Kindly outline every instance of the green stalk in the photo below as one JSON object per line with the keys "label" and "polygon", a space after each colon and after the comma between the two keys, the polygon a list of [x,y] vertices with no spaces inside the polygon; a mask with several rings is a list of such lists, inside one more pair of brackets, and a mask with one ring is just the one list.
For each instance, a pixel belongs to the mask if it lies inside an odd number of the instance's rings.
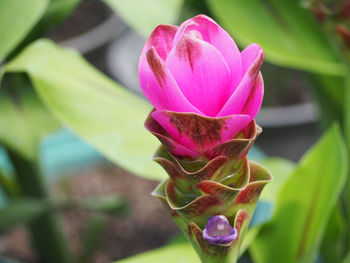
{"label": "green stalk", "polygon": [[[344,128],[347,150],[349,154],[350,152],[350,66],[349,68],[350,62],[347,66],[347,70],[345,82],[345,96],[344,117]],[[344,190],[343,194],[344,196],[344,204],[346,212],[347,217],[346,219],[348,231],[347,240],[347,247],[349,247],[350,245],[350,176],[348,176],[346,184]],[[350,160],[349,158],[349,162],[350,164]]]}
{"label": "green stalk", "polygon": [[[337,22],[332,19],[325,23],[324,28],[329,39],[335,49],[338,53],[346,69],[344,79],[345,94],[344,95],[344,114],[343,125],[344,135],[347,151],[349,153],[350,153],[350,49],[339,37],[336,32],[336,28]],[[344,236],[345,240],[345,252],[349,251],[350,243],[350,170],[349,170],[345,186],[344,187],[342,195],[342,206],[344,210],[345,220],[346,224],[346,232]],[[348,163],[350,163],[350,154],[348,155]]]}
{"label": "green stalk", "polygon": [[[335,24],[333,21],[332,25],[333,35],[329,35],[335,40],[339,40],[335,42],[340,55],[346,68],[344,80],[345,93],[344,96],[344,118],[343,122],[344,136],[347,150],[350,154],[350,51],[348,47],[335,35]],[[345,236],[345,248],[350,248],[350,169],[348,175],[344,189],[342,195],[342,204],[345,211],[345,221],[347,225],[347,232]],[[350,155],[348,154],[348,163],[350,163]]]}
{"label": "green stalk", "polygon": [[[33,244],[39,256],[39,262],[44,263],[72,263],[72,257],[68,246],[64,236],[61,230],[62,228],[59,224],[56,212],[49,212],[33,220],[28,226],[32,239]],[[33,198],[40,198],[44,200],[49,200],[49,195],[43,178],[40,172],[40,169],[37,160],[29,160],[14,152],[9,149],[9,156],[14,167],[18,183],[22,191],[22,195]]]}

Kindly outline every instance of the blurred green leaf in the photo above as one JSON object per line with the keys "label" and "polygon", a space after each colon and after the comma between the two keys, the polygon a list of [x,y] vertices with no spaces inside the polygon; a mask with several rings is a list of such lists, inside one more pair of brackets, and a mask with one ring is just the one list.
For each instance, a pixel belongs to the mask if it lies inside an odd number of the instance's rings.
{"label": "blurred green leaf", "polygon": [[0,255],[0,263],[24,263],[22,262],[8,258],[4,257]]}
{"label": "blurred green leaf", "polygon": [[350,263],[350,250],[349,252],[345,258],[343,262],[344,263]]}
{"label": "blurred green leaf", "polygon": [[31,199],[28,198],[24,199],[16,199],[8,203],[8,204],[5,208],[0,210],[0,233],[3,231],[15,226],[19,224],[25,224],[27,223],[51,209],[51,205],[46,201],[41,200],[37,199]]}
{"label": "blurred green leaf", "polygon": [[[261,194],[251,222],[249,227],[258,227],[260,230],[260,226],[270,220],[273,214],[277,201],[277,197],[291,173],[294,169],[294,163],[285,159],[281,158],[271,157],[273,158],[265,158],[259,162],[273,175],[273,180],[266,185],[263,190]],[[249,246],[251,242],[248,243],[246,238],[244,241]],[[253,241],[253,238],[250,240]]]}
{"label": "blurred green leaf", "polygon": [[128,170],[142,176],[153,179],[162,179],[165,173],[152,159],[153,154],[160,143],[144,128],[143,123],[152,107],[142,99],[121,87],[116,83],[99,72],[89,64],[76,51],[63,49],[46,40],[39,40],[31,45],[14,60],[5,67],[6,71],[24,71],[28,73],[38,94],[47,107],[58,120],[95,147],[108,158]]}
{"label": "blurred green leaf", "polygon": [[286,263],[305,262],[314,262],[315,257],[320,245],[327,222],[343,187],[345,182],[347,171],[347,159],[343,141],[338,126],[334,125],[323,137],[302,159],[290,177],[281,191],[279,197],[275,215],[269,223],[263,227],[259,235],[252,245],[251,250],[255,262],[259,263],[282,262]]}
{"label": "blurred green leaf", "polygon": [[34,30],[35,32],[35,36],[38,37],[42,36],[45,32],[55,26],[64,21],[71,13],[75,8],[82,0],[50,0],[50,3],[46,11]]}
{"label": "blurred green leaf", "polygon": [[264,1],[256,0],[207,0],[210,7],[216,17],[223,26],[241,45],[245,46],[254,42],[259,44],[264,49],[267,60],[278,65],[283,66],[301,69],[313,72],[331,75],[345,75],[345,67],[342,63],[330,42],[325,36],[309,10],[303,9],[300,5],[300,1],[292,0],[268,0]]}
{"label": "blurred green leaf", "polygon": [[117,261],[114,263],[141,263],[139,262],[146,263],[164,263],[165,261],[168,263],[200,263],[200,260],[191,245],[187,242],[188,243],[178,244],[178,243],[165,246],[161,248],[149,251],[123,260]]}
{"label": "blurred green leaf", "polygon": [[29,32],[44,13],[46,8],[48,4],[48,0],[0,0],[0,34],[1,38],[0,45],[0,62],[2,62],[5,58],[16,46]]}
{"label": "blurred green leaf", "polygon": [[93,255],[101,240],[107,225],[107,220],[104,215],[95,214],[97,215],[92,215],[89,219],[84,229],[84,230],[81,243],[82,243],[82,249],[79,254],[78,261],[76,262],[83,263],[88,263],[95,262]]}
{"label": "blurred green leaf", "polygon": [[82,199],[72,200],[71,203],[72,207],[75,208],[85,209],[90,211],[106,213],[114,215],[125,215],[128,211],[128,204],[126,199],[118,195],[106,195],[104,196],[93,196],[81,198]]}
{"label": "blurred green leaf", "polygon": [[274,203],[276,202],[277,197],[286,181],[289,177],[291,173],[294,169],[295,165],[294,163],[288,160],[281,158],[274,157],[270,158],[266,158],[260,162],[263,166],[269,170],[273,177],[273,180],[266,185],[260,196],[260,200],[266,201]]}
{"label": "blurred green leaf", "polygon": [[0,142],[6,146],[26,157],[32,159],[36,157],[38,146],[44,136],[49,133],[59,128],[58,123],[53,118],[45,109],[35,93],[30,87],[29,83],[25,81],[16,81],[0,89]]}
{"label": "blurred green leaf", "polygon": [[340,123],[343,119],[345,89],[344,78],[316,74],[310,75],[314,81],[314,84],[309,86],[313,92],[313,93],[316,98],[319,105],[320,115],[322,123],[324,127],[328,127],[337,119]]}
{"label": "blurred green leaf", "polygon": [[74,9],[82,0],[49,0],[49,3],[44,13],[41,18],[27,35],[17,46],[11,53],[7,60],[9,60],[15,57],[19,53],[28,45],[32,42],[42,37],[56,26],[63,22],[71,13]]}
{"label": "blurred green leaf", "polygon": [[15,197],[19,192],[19,188],[17,184],[13,178],[10,178],[6,177],[0,169],[0,192],[1,194],[1,190],[7,197]]}
{"label": "blurred green leaf", "polygon": [[345,217],[344,219],[341,208],[338,204],[333,210],[330,217],[326,227],[321,249],[322,258],[325,263],[333,263],[342,262],[343,255],[343,245],[344,247],[343,240],[344,242],[343,236],[345,232]]}
{"label": "blurred green leaf", "polygon": [[184,0],[130,0],[126,1],[120,0],[103,0],[132,27],[140,34],[146,38],[156,26],[160,24],[171,24],[176,22],[180,14],[181,8]]}

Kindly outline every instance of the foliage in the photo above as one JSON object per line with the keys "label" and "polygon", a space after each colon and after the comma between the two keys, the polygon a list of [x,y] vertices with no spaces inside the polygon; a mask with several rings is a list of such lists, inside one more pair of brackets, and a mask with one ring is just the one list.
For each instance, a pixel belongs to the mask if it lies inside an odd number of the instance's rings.
{"label": "foliage", "polygon": [[126,1],[120,0],[103,0],[117,13],[140,34],[146,38],[156,26],[160,24],[171,24],[175,22],[180,14],[182,4],[185,0],[145,0],[141,1],[137,0],[130,0]]}
{"label": "foliage", "polygon": [[94,146],[108,158],[118,164],[132,172],[153,179],[162,179],[163,173],[158,165],[152,162],[151,157],[158,145],[157,140],[143,128],[143,123],[151,108],[146,102],[127,91],[92,67],[76,52],[72,50],[65,50],[46,40],[39,40],[31,45],[15,59],[9,63],[3,68],[8,72],[27,72],[40,98],[58,120]]}
{"label": "foliage", "polygon": [[278,65],[291,67],[329,75],[345,75],[345,69],[339,56],[333,47],[331,40],[327,38],[315,20],[310,11],[301,7],[300,1],[290,0],[281,1],[277,0],[269,0],[265,1],[253,0],[207,0],[214,14],[228,31],[245,46],[251,43],[260,43],[266,54],[266,59]]}
{"label": "foliage", "polygon": [[9,1],[5,0],[0,0],[0,33],[1,37],[0,48],[0,64],[4,59],[28,33],[34,26],[35,24],[40,18],[43,15],[48,4],[48,0],[27,0],[29,1],[13,0]]}
{"label": "foliage", "polygon": [[[254,261],[260,263],[277,261],[280,262],[314,262],[318,252],[328,219],[344,185],[347,173],[347,158],[345,150],[344,143],[337,126],[333,126],[324,136],[302,159],[282,189],[279,196],[276,211],[271,221],[263,227],[259,235],[253,244],[252,249]],[[281,246],[281,240],[283,240],[283,246]]]}

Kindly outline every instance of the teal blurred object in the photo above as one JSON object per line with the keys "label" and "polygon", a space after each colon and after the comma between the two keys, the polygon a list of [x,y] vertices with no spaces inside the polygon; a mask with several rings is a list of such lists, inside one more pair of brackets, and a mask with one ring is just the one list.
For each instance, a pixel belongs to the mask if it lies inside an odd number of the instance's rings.
{"label": "teal blurred object", "polygon": [[[262,224],[266,222],[271,218],[273,210],[273,204],[269,202],[259,200],[257,204],[256,208],[254,212],[253,217],[250,223],[250,226],[254,226]],[[266,158],[268,158],[267,157],[263,151],[256,147],[254,145],[251,150],[250,150],[248,154],[248,158],[249,160],[260,161]]]}
{"label": "teal blurred object", "polygon": [[[12,167],[10,163],[7,155],[5,150],[1,147],[0,148],[0,169],[5,176],[8,176],[12,171]],[[5,201],[5,197],[4,197],[2,192],[0,188],[0,208],[4,206]],[[0,258],[0,263],[1,263],[1,259]]]}
{"label": "teal blurred object", "polygon": [[3,172],[5,176],[13,173],[13,169],[12,165],[11,165],[7,154],[3,147],[0,147],[0,168],[2,172]]}
{"label": "teal blurred object", "polygon": [[[254,226],[262,224],[266,222],[271,218],[273,210],[273,204],[269,202],[259,200],[255,209],[252,219],[250,223],[250,226]],[[248,153],[248,159],[251,160],[259,162],[267,157],[265,153],[257,147],[253,145],[249,152]]]}
{"label": "teal blurred object", "polygon": [[0,257],[0,263],[19,263],[21,262],[17,261],[3,257]]}
{"label": "teal blurred object", "polygon": [[251,221],[250,224],[251,227],[254,226],[260,225],[267,222],[267,221],[271,219],[274,207],[272,203],[264,201],[259,200],[258,202]]}
{"label": "teal blurred object", "polygon": [[83,141],[67,129],[63,129],[46,137],[43,142],[40,151],[40,156],[42,171],[49,179],[51,181],[55,180],[59,175],[63,175],[75,169],[84,168],[95,165],[95,164],[105,160],[103,156],[91,146]]}
{"label": "teal blurred object", "polygon": [[[104,157],[92,147],[80,139],[67,129],[63,129],[51,134],[44,139],[40,151],[40,156],[41,166],[44,174],[48,177],[50,182],[56,181],[60,175],[64,175],[74,170],[92,166],[102,161],[105,161]],[[0,147],[0,169],[4,174],[6,176],[10,176],[14,172],[6,152],[3,148]],[[4,206],[5,200],[4,196],[0,188],[0,208]]]}
{"label": "teal blurred object", "polygon": [[266,155],[264,152],[254,145],[253,145],[249,152],[248,153],[248,159],[251,160],[259,162],[260,161],[268,157]]}

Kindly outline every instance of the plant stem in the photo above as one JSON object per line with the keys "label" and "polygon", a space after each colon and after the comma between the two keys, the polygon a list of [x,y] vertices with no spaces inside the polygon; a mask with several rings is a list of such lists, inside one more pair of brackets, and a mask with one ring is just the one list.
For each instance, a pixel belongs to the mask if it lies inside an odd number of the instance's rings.
{"label": "plant stem", "polygon": [[[44,263],[71,263],[73,259],[71,255],[55,213],[56,212],[49,212],[33,220],[28,226],[31,233],[33,244],[35,247],[39,257],[39,262]],[[37,161],[35,160],[29,160],[14,152],[8,149],[9,157],[13,164],[19,185],[24,196],[36,198],[40,198],[45,200],[49,200],[49,195]]]}
{"label": "plant stem", "polygon": [[[330,19],[329,23],[325,23],[325,30],[333,46],[338,53],[346,69],[344,77],[344,110],[343,125],[344,135],[348,157],[348,164],[350,164],[350,50],[348,46],[338,37],[336,33],[336,29],[337,21]],[[350,245],[350,169],[348,169],[348,174],[346,182],[343,190],[342,197],[342,205],[345,211],[344,215],[345,215],[346,228],[345,239],[345,244],[344,248],[346,253]]]}
{"label": "plant stem", "polygon": [[[345,80],[345,91],[344,120],[344,128],[345,138],[348,155],[348,162],[350,165],[350,69],[348,65],[348,67],[347,74]],[[346,219],[348,231],[347,240],[347,247],[349,247],[350,245],[350,176],[348,174],[347,180],[343,193],[344,197],[344,204],[347,218]],[[348,173],[349,174],[350,170]]]}
{"label": "plant stem", "polygon": [[[346,70],[344,80],[345,93],[344,96],[344,118],[343,122],[344,130],[344,135],[348,156],[348,164],[350,164],[350,52],[349,47],[342,43],[338,42],[338,49],[341,54]],[[345,220],[347,229],[347,233],[345,236],[345,247],[347,250],[350,246],[350,170],[348,166],[348,174],[347,178],[342,195],[343,207],[345,211]]]}

